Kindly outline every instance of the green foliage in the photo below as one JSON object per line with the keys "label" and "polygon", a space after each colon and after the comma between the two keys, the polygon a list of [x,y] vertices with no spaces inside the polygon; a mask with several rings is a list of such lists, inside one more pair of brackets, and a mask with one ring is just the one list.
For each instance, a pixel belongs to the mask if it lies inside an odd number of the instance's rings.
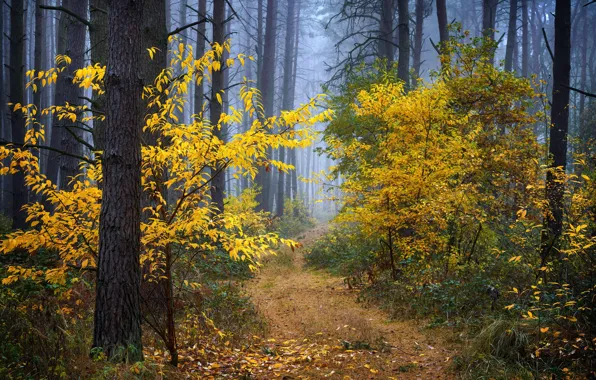
{"label": "green foliage", "polygon": [[327,269],[337,275],[354,278],[357,283],[361,283],[368,272],[373,273],[377,264],[377,254],[380,248],[379,243],[364,235],[356,226],[342,225],[341,228],[337,227],[332,228],[329,232],[317,241],[305,254],[305,258],[308,265],[316,268]]}
{"label": "green foliage", "polygon": [[299,198],[293,199],[285,199],[284,204],[284,213],[280,219],[276,220],[273,228],[278,232],[280,236],[288,238],[298,236],[314,226],[315,224],[315,220],[309,216],[308,209],[303,199]]}

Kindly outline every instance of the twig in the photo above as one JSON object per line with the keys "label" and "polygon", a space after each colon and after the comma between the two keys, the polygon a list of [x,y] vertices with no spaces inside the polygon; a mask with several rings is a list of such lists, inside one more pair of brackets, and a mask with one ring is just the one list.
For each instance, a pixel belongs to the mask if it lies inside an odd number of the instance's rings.
{"label": "twig", "polygon": [[554,56],[553,51],[552,51],[547,37],[546,32],[544,28],[542,28],[542,32],[545,40],[546,46],[550,55],[551,58],[554,62]]}
{"label": "twig", "polygon": [[61,6],[54,6],[40,5],[39,8],[47,10],[51,10],[60,11],[65,13],[76,19],[80,22],[89,27],[91,26],[90,21],[84,18],[83,18],[70,10]]}

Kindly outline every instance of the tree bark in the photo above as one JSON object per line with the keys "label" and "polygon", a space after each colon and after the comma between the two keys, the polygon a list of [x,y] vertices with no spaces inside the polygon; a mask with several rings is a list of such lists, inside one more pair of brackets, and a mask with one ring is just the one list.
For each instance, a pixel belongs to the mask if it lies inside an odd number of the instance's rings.
{"label": "tree bark", "polygon": [[408,0],[398,0],[398,9],[399,31],[399,47],[398,70],[398,77],[404,82],[406,90],[409,86],[409,70],[410,48],[409,18],[409,4]]}
{"label": "tree bark", "polygon": [[[38,6],[43,4],[43,0],[36,0],[35,5],[35,28],[34,51],[34,61],[33,68],[36,70],[42,70],[43,62],[42,64],[43,56],[42,47],[45,45],[43,39],[43,10]],[[33,103],[37,107],[37,112],[36,116],[41,123],[41,118],[42,102],[41,97],[42,89],[38,88],[33,94]],[[40,166],[41,166],[41,158],[40,151],[37,149],[36,156],[38,157]],[[38,125],[34,129],[39,130]]]}
{"label": "tree bark", "polygon": [[[10,102],[14,104],[19,104],[24,105],[24,92],[23,90],[25,82],[24,71],[24,43],[25,39],[24,20],[24,7],[23,0],[12,0],[10,10],[10,58],[9,62],[10,72]],[[23,171],[19,171],[12,176],[13,210],[13,227],[17,229],[25,228],[25,213],[21,208],[27,203],[28,193],[25,186],[24,175]],[[12,141],[16,143],[23,143],[25,134],[25,121],[21,112],[10,112],[11,118]]]}
{"label": "tree bark", "polygon": [[505,61],[505,71],[513,71],[514,67],[513,66],[514,51],[516,43],[517,35],[517,0],[509,0],[510,3],[508,28]]}
{"label": "tree bark", "polygon": [[[91,46],[91,63],[94,64],[106,65],[108,56],[108,47],[107,43],[108,33],[108,15],[99,10],[108,10],[107,0],[91,0],[90,23],[89,33]],[[93,137],[94,147],[99,151],[103,151],[104,147],[103,136],[104,134],[105,122],[95,119],[93,121]],[[96,92],[93,92],[93,103],[92,107],[100,111],[105,112],[105,96],[98,96]]]}
{"label": "tree bark", "polygon": [[447,11],[446,4],[446,0],[437,0],[436,2],[437,10],[437,14],[439,29],[440,43],[442,44],[449,40],[448,27]]}
{"label": "tree bark", "polygon": [[[223,103],[217,98],[223,99],[224,84],[225,80],[224,76],[225,64],[224,53],[217,58],[220,62],[221,66],[219,71],[213,71],[212,76],[211,98],[209,103],[210,109],[210,120],[211,124],[214,128],[213,133],[216,137],[223,141],[226,136],[225,126],[223,124],[218,128],[218,123],[223,110]],[[211,201],[217,208],[220,213],[224,211],[225,176],[224,169],[220,164],[218,166],[211,168],[212,173],[211,192]],[[223,45],[225,37],[225,21],[226,5],[225,1],[215,1],[213,5],[213,42]]]}
{"label": "tree bark", "polygon": [[[284,70],[283,77],[282,100],[282,110],[291,110],[293,107],[293,101],[291,88],[293,81],[293,76],[296,74],[293,72],[294,52],[294,44],[295,22],[294,18],[295,0],[287,0],[286,30],[284,52]],[[277,208],[276,212],[278,216],[282,216],[284,212],[284,183],[285,173],[281,170],[278,177],[277,198]],[[284,162],[286,158],[285,148],[283,146],[279,148],[280,161]]]}
{"label": "tree bark", "polygon": [[[82,103],[81,98],[84,94],[83,89],[72,83],[75,70],[84,67],[85,63],[85,45],[87,26],[79,21],[75,18],[69,16],[70,20],[66,42],[66,55],[70,57],[72,61],[68,68],[65,78],[68,82],[66,89],[66,102],[72,105],[79,105]],[[60,179],[59,181],[61,189],[72,189],[71,181],[79,172],[79,160],[73,157],[62,155],[60,158]],[[61,150],[73,154],[78,155],[82,155],[82,147],[80,143],[77,139],[83,139],[82,134],[79,129],[73,128],[69,128],[69,130],[63,130],[61,134]],[[89,8],[89,4],[88,0],[63,0],[64,7],[70,10],[82,19],[87,19],[87,12]],[[67,128],[66,125],[71,124],[69,121],[63,121],[62,125],[62,129]]]}
{"label": "tree bark", "polygon": [[[202,57],[205,53],[205,45],[206,23],[204,22],[199,24],[197,28],[196,45],[196,57],[198,58]],[[196,86],[194,96],[194,112],[197,116],[203,112],[204,96],[204,81],[200,81],[202,82]],[[198,22],[206,17],[206,0],[199,0],[198,17]]]}
{"label": "tree bark", "polygon": [[[275,59],[276,39],[277,23],[277,0],[267,0],[267,5],[266,28],[263,55],[263,61],[260,74],[261,78],[260,82],[265,116],[268,117],[274,115],[274,99]],[[271,180],[270,170],[272,169],[268,166],[259,168],[255,181],[261,186],[261,191],[257,197],[258,206],[258,210],[271,211],[272,207]],[[270,158],[272,153],[270,148],[267,153]]]}
{"label": "tree bark", "polygon": [[388,67],[390,66],[394,58],[393,35],[393,0],[382,0],[381,7],[380,24],[379,47],[378,49],[380,58],[386,59]]}
{"label": "tree bark", "polygon": [[116,360],[138,361],[142,359],[140,296],[141,273],[139,264],[140,244],[141,162],[141,130],[143,123],[142,78],[140,78],[142,55],[143,0],[110,0],[108,22],[109,28],[108,47],[109,53],[106,78],[107,106],[107,119],[105,131],[105,149],[102,160],[104,185],[100,217],[99,259],[97,277],[95,319],[93,347],[100,348],[110,358]]}
{"label": "tree bark", "polygon": [[563,208],[564,182],[556,179],[564,174],[567,166],[567,145],[569,114],[569,92],[571,63],[571,0],[556,0],[555,34],[551,120],[549,151],[551,161],[546,180],[546,200],[548,205],[545,214],[545,225],[543,230],[541,256],[542,266],[546,263],[562,232],[563,218]]}
{"label": "tree bark", "polygon": [[523,77],[528,77],[529,73],[528,69],[529,65],[529,41],[528,18],[528,13],[527,0],[521,0],[522,24],[522,46],[521,69]]}
{"label": "tree bark", "polygon": [[[413,59],[413,65],[415,79],[420,77],[421,59],[423,40],[424,9],[425,4],[425,0],[416,0],[415,11],[415,23],[416,21],[415,30],[414,40]],[[437,2],[438,7],[439,2]]]}

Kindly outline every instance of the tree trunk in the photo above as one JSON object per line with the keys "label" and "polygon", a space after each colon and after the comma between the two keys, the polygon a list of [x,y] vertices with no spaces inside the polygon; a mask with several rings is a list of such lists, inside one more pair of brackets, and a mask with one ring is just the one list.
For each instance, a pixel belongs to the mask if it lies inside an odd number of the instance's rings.
{"label": "tree trunk", "polygon": [[[206,27],[206,22],[202,22],[202,23],[198,25],[197,32],[196,41],[196,58],[202,57],[205,53]],[[196,86],[194,96],[194,112],[197,116],[203,112],[204,96],[204,83],[202,80],[201,83]],[[198,22],[206,18],[206,0],[199,0],[198,17]]]}
{"label": "tree trunk", "polygon": [[[37,0],[35,3],[35,28],[34,51],[34,61],[33,68],[36,70],[42,70],[43,62],[42,64],[43,57],[42,46],[45,46],[43,39],[43,10],[38,6],[43,4],[43,0]],[[37,112],[36,116],[40,122],[42,117],[41,113],[42,105],[41,94],[42,92],[40,87],[33,93],[33,103],[37,107]],[[39,163],[41,166],[41,158],[40,151],[38,149],[35,155],[40,159]],[[34,129],[39,130],[38,125]]]}
{"label": "tree trunk", "polygon": [[[211,99],[209,104],[210,108],[210,124],[214,127],[213,134],[222,141],[225,139],[226,132],[223,124],[220,128],[216,128],[223,110],[223,105],[216,95],[219,95],[219,99],[223,99],[224,83],[225,79],[224,77],[225,61],[223,52],[221,56],[217,57],[221,64],[221,68],[217,71],[213,71],[212,76]],[[211,200],[221,214],[224,210],[225,175],[223,166],[219,165],[210,169],[212,171],[211,194]],[[225,37],[225,23],[226,3],[223,1],[215,1],[213,5],[213,42],[223,45]]]}
{"label": "tree trunk", "polygon": [[[260,89],[262,94],[265,116],[268,117],[274,115],[274,100],[275,90],[274,86],[275,74],[275,56],[276,42],[277,20],[277,0],[267,0],[267,6],[266,27],[263,56],[263,61],[261,71]],[[261,187],[261,191],[257,197],[258,206],[258,210],[271,211],[272,207],[271,178],[270,172],[271,168],[269,166],[260,168],[255,179]],[[268,149],[267,155],[271,157],[271,149]]]}
{"label": "tree trunk", "polygon": [[380,26],[379,47],[378,49],[380,58],[386,59],[388,67],[390,66],[393,61],[394,55],[393,40],[393,0],[382,0],[381,7],[382,7],[380,21]]}
{"label": "tree trunk", "polygon": [[[482,28],[483,36],[486,38],[494,41],[495,30],[497,9],[498,4],[498,0],[483,0],[483,19]],[[491,63],[494,63],[494,50],[490,56]]]}
{"label": "tree trunk", "polygon": [[542,266],[546,263],[562,232],[563,218],[563,206],[564,182],[556,179],[565,173],[567,161],[567,143],[569,115],[569,101],[570,95],[569,91],[571,64],[571,46],[570,42],[571,28],[571,0],[556,0],[555,34],[553,76],[553,85],[549,150],[551,161],[546,180],[546,200],[548,204],[545,214],[545,225],[543,230],[541,256]]}
{"label": "tree trunk", "polygon": [[409,16],[408,4],[409,4],[408,0],[398,0],[398,9],[399,31],[399,47],[398,70],[398,77],[404,82],[406,90],[409,86],[409,70],[410,48]]}
{"label": "tree trunk", "polygon": [[[65,54],[67,48],[68,18],[65,13],[59,11],[58,15],[56,45],[56,54]],[[55,151],[48,152],[47,178],[55,184],[58,184],[60,164],[60,155]],[[64,72],[62,76],[58,76],[55,86],[53,105],[64,105],[66,98],[67,87],[69,85],[67,77]],[[49,138],[51,148],[56,149],[60,149],[61,145],[63,130],[61,126],[64,121],[60,120],[54,114],[51,131]]]}
{"label": "tree trunk", "polygon": [[517,35],[517,27],[516,23],[517,19],[517,0],[510,0],[509,18],[506,49],[505,62],[505,71],[513,71],[513,65],[514,51],[516,43]]}
{"label": "tree trunk", "polygon": [[[0,139],[9,140],[7,130],[7,124],[4,116],[7,114],[6,105],[9,101],[6,96],[4,77],[5,62],[4,59],[4,40],[0,38]],[[0,211],[8,216],[12,216],[12,210],[8,206],[7,195],[10,191],[7,187],[8,182],[6,176],[0,176]],[[4,6],[5,6],[4,2],[0,2],[0,33],[4,34]]]}
{"label": "tree trunk", "polygon": [[416,23],[414,39],[413,60],[413,65],[415,79],[420,77],[421,59],[423,40],[424,9],[425,4],[425,0],[416,0],[415,13],[415,21]]}
{"label": "tree trunk", "polygon": [[[295,0],[287,0],[286,31],[285,35],[284,58],[283,89],[282,87],[282,110],[292,110],[294,100],[292,96],[291,85],[292,87],[294,73],[293,70],[294,54],[295,22],[294,18]],[[285,173],[281,170],[278,177],[277,198],[277,208],[276,212],[278,216],[282,216],[284,212],[284,183]],[[282,145],[279,150],[280,161],[285,162],[286,158],[285,148]]]}
{"label": "tree trunk", "polygon": [[[90,21],[91,25],[89,29],[90,42],[91,46],[91,63],[94,64],[106,65],[108,56],[107,40],[108,36],[108,15],[97,9],[107,10],[107,0],[91,0],[91,4]],[[104,147],[103,137],[104,133],[105,122],[95,119],[93,121],[93,137],[94,147],[99,151],[103,151]],[[96,92],[93,92],[93,101],[92,108],[100,111],[105,112],[105,96],[98,96]]]}
{"label": "tree trunk", "polygon": [[[24,43],[25,39],[24,20],[24,7],[23,0],[12,0],[10,10],[10,72],[10,102],[14,104],[19,104],[24,105],[24,92],[23,90],[25,82],[24,73]],[[19,171],[12,176],[13,210],[13,227],[19,229],[25,228],[26,225],[25,220],[26,215],[22,208],[27,202],[28,194],[25,186],[24,175],[23,171]],[[12,141],[16,143],[23,143],[25,134],[25,122],[22,112],[11,112]]]}
{"label": "tree trunk", "polygon": [[143,123],[142,81],[139,75],[143,58],[142,45],[143,0],[110,0],[108,21],[109,29],[108,47],[109,53],[106,78],[107,106],[107,120],[105,130],[105,149],[102,162],[104,184],[99,227],[99,256],[96,291],[96,302],[93,347],[100,348],[111,359],[133,362],[142,360],[140,297],[141,272],[139,263],[140,245],[141,159],[141,130]]}
{"label": "tree trunk", "polygon": [[523,77],[528,77],[529,73],[528,69],[529,63],[529,41],[528,18],[528,13],[527,0],[521,0],[522,24],[522,48],[521,69]]}
{"label": "tree trunk", "polygon": [[437,10],[437,14],[439,29],[440,43],[442,44],[449,40],[448,26],[447,11],[446,4],[446,0],[437,0],[436,2]]}

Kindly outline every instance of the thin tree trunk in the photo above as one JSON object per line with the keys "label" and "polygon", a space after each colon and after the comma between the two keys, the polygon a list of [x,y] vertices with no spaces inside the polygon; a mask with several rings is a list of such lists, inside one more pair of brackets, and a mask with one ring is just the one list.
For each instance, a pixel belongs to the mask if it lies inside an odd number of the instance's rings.
{"label": "thin tree trunk", "polygon": [[[25,33],[24,26],[24,5],[23,0],[12,0],[10,10],[10,72],[10,101],[14,104],[24,104],[24,50]],[[28,194],[25,184],[24,174],[21,170],[12,175],[13,211],[13,227],[19,229],[25,228],[26,224],[25,219],[26,215],[22,208],[27,202]],[[21,112],[10,112],[11,117],[12,141],[16,143],[23,143],[25,134],[25,121]]]}
{"label": "thin tree trunk", "polygon": [[393,0],[382,0],[381,7],[382,7],[380,21],[379,51],[379,57],[386,59],[388,66],[390,66],[394,59],[393,36]]}
{"label": "thin tree trunk", "polygon": [[[225,77],[224,79],[225,59],[223,54],[217,58],[221,64],[221,68],[217,71],[213,71],[212,76],[212,80],[210,108],[210,118],[211,124],[214,128],[213,133],[216,137],[223,141],[226,134],[223,124],[220,128],[216,128],[223,110],[223,102],[222,104]],[[221,214],[224,210],[225,174],[222,166],[212,167],[211,200]],[[215,1],[213,7],[213,42],[223,45],[225,37],[225,23],[226,3],[223,1]]]}
{"label": "thin tree trunk", "polygon": [[[67,70],[62,76],[69,82],[66,86],[66,102],[72,105],[80,105],[82,102],[81,98],[84,94],[83,89],[72,83],[75,70],[85,66],[85,45],[87,26],[74,18],[69,16],[69,20],[68,31],[66,41],[66,55],[70,57],[72,61]],[[70,121],[63,120],[61,125],[63,130],[61,134],[61,150],[65,152],[77,155],[81,155],[82,151],[82,146],[78,140],[82,140],[82,135],[79,129],[70,127]],[[72,180],[79,172],[79,160],[73,157],[62,155],[60,158],[60,174],[59,181],[61,189],[72,189]],[[64,7],[70,10],[82,19],[87,19],[87,13],[89,6],[88,0],[63,0]]]}
{"label": "thin tree trunk", "polygon": [[415,29],[414,42],[413,57],[413,65],[415,79],[420,77],[421,59],[423,40],[424,9],[425,4],[425,0],[416,0],[415,13],[415,23],[416,21]]}
{"label": "thin tree trunk", "polygon": [[507,38],[506,52],[505,59],[505,71],[513,71],[513,65],[514,51],[516,43],[517,35],[517,0],[509,0],[510,4],[509,13],[509,18]]}
{"label": "thin tree trunk", "polygon": [[[293,75],[291,89],[291,98],[293,102],[295,99],[295,93],[296,87],[297,75],[299,56],[298,57],[299,52],[300,20],[301,1],[299,0],[297,2],[297,9],[295,33],[294,50]],[[288,191],[288,194],[292,193],[292,199],[296,199],[298,195],[297,172],[296,149],[290,149],[290,160],[295,169],[291,173],[291,191]],[[295,208],[295,215],[298,211]]]}
{"label": "thin tree trunk", "polygon": [[[202,57],[205,53],[206,26],[206,22],[203,22],[198,25],[197,32],[196,41],[196,58]],[[202,114],[203,110],[204,98],[204,82],[203,80],[197,85],[195,89],[194,100],[194,113],[198,115]],[[199,0],[198,17],[198,22],[206,18],[206,0]]]}
{"label": "thin tree trunk", "polygon": [[439,31],[440,43],[442,44],[449,40],[448,25],[447,11],[446,4],[446,0],[436,0],[437,12],[438,23],[439,27]]}
{"label": "thin tree trunk", "polygon": [[106,78],[107,106],[107,120],[105,130],[105,149],[102,160],[104,184],[99,227],[99,256],[96,291],[96,299],[93,347],[102,349],[108,358],[133,362],[142,360],[140,293],[141,274],[139,260],[140,251],[141,155],[141,130],[143,122],[142,82],[139,78],[142,58],[142,36],[143,0],[110,0],[108,49],[109,53]]}
{"label": "thin tree trunk", "polygon": [[548,204],[545,217],[545,227],[543,231],[541,255],[542,266],[546,263],[562,232],[563,218],[563,206],[564,182],[556,179],[559,175],[564,175],[567,164],[567,145],[569,114],[569,101],[570,95],[569,91],[571,64],[571,45],[570,41],[571,29],[571,0],[557,0],[556,5],[554,58],[553,73],[553,88],[551,114],[551,121],[549,149],[549,154],[552,161],[547,172],[546,185],[546,200]]}
{"label": "thin tree trunk", "polygon": [[399,40],[398,76],[404,82],[406,90],[409,86],[409,70],[410,48],[409,18],[409,12],[408,8],[409,4],[408,0],[398,0]]}
{"label": "thin tree trunk", "polygon": [[[292,110],[294,100],[292,97],[291,87],[293,82],[293,76],[296,74],[293,72],[294,50],[293,44],[295,39],[295,22],[294,18],[295,0],[287,0],[286,31],[285,35],[284,58],[283,89],[282,87],[282,110]],[[276,211],[277,215],[281,217],[284,212],[284,183],[285,173],[281,170],[278,177],[277,196],[277,207]],[[285,147],[281,146],[279,149],[280,161],[285,162],[286,156]]]}
{"label": "thin tree trunk", "polygon": [[[483,0],[483,15],[482,32],[484,37],[494,41],[497,8],[498,4],[498,0]],[[494,62],[494,50],[491,55],[491,62],[495,63]]]}
{"label": "thin tree trunk", "polygon": [[[9,140],[7,130],[8,130],[5,118],[6,112],[6,105],[9,101],[6,96],[4,76],[5,72],[4,49],[4,39],[0,37],[0,137],[6,140]],[[12,210],[7,207],[8,203],[7,200],[8,188],[6,187],[8,182],[6,176],[0,176],[0,211],[6,215],[12,217]],[[4,25],[4,2],[0,2],[0,33],[5,34]]]}
{"label": "thin tree trunk", "polygon": [[527,0],[521,0],[522,22],[522,48],[521,69],[523,77],[528,77],[529,73],[528,69],[529,65],[529,41],[528,18],[528,13]]}
{"label": "thin tree trunk", "polygon": [[[34,61],[33,68],[36,70],[42,70],[43,62],[42,64],[43,56],[42,46],[44,46],[43,36],[43,10],[38,6],[43,4],[43,0],[37,0],[35,3],[35,30],[34,53]],[[41,97],[42,89],[38,88],[33,95],[33,102],[37,109],[36,117],[41,120],[42,101]],[[41,166],[41,158],[40,151],[37,150],[36,155],[40,160],[39,162]],[[38,125],[34,129],[39,130]]]}
{"label": "thin tree trunk", "polygon": [[[267,0],[267,6],[266,27],[262,66],[261,71],[260,89],[262,94],[265,116],[268,117],[274,115],[274,103],[275,89],[274,85],[275,75],[275,56],[276,42],[277,20],[277,0]],[[259,168],[255,181],[261,186],[261,191],[257,197],[258,206],[258,210],[271,211],[272,207],[271,180],[270,170],[272,169],[268,166]],[[270,158],[272,154],[271,149],[268,149],[267,153]]]}
{"label": "thin tree trunk", "polygon": [[[91,25],[89,32],[91,47],[91,63],[103,65],[107,64],[108,52],[108,46],[107,42],[108,34],[108,15],[97,9],[107,10],[107,0],[91,0],[91,4],[90,21]],[[103,151],[104,147],[103,137],[104,133],[105,122],[100,120],[95,119],[93,122],[93,137],[94,147],[99,151]],[[93,101],[92,108],[104,112],[105,110],[105,96],[98,96],[96,92],[93,92]]]}

